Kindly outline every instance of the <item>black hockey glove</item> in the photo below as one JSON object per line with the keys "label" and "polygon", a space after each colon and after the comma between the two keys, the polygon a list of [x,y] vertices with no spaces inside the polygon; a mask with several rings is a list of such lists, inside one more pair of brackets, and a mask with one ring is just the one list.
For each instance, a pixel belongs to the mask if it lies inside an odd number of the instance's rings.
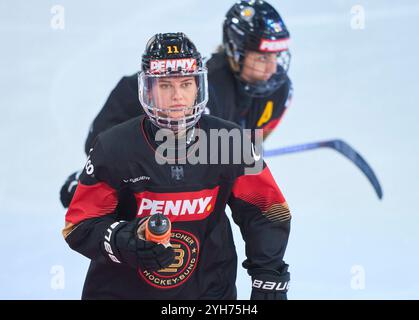
{"label": "black hockey glove", "polygon": [[276,270],[259,269],[249,270],[249,273],[252,277],[252,290],[250,300],[287,300],[287,293],[290,279],[290,275],[288,271],[288,265],[286,265],[281,272],[275,271]]}
{"label": "black hockey glove", "polygon": [[129,222],[124,221],[120,222],[116,222],[111,225],[105,233],[103,247],[107,255],[113,262],[120,263],[125,263],[135,269],[139,268],[148,270],[149,271],[155,271],[167,267],[173,262],[175,254],[172,246],[166,247],[164,245],[140,239],[137,234],[137,230],[139,227],[147,218],[137,218]]}
{"label": "black hockey glove", "polygon": [[81,173],[81,171],[77,171],[77,172],[72,173],[67,179],[62,187],[60,191],[60,198],[61,202],[64,207],[64,208],[68,208],[70,204],[76,190],[78,183],[79,177]]}

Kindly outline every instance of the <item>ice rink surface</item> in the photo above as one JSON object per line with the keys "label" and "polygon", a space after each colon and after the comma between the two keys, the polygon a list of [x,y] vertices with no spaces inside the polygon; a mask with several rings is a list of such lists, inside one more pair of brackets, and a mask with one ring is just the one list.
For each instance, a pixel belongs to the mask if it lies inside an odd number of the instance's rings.
{"label": "ice rink surface", "polygon": [[[355,166],[334,151],[322,150],[266,159],[292,210],[292,231],[286,255],[292,277],[289,299],[419,299],[419,220],[418,216],[419,180],[419,107],[418,57],[419,3],[415,1],[274,0],[272,4],[280,11],[291,33],[292,60],[290,74],[295,89],[293,102],[279,127],[266,143],[267,148],[340,137],[358,150],[375,170],[383,186],[384,199],[379,202],[365,177]],[[233,2],[189,0],[167,1],[88,1],[0,1],[0,88],[0,144],[1,148],[0,185],[0,250],[0,299],[79,299],[89,260],[69,249],[61,235],[65,212],[59,201],[59,190],[67,175],[85,165],[83,147],[89,125],[120,78],[136,72],[147,39],[157,32],[185,32],[208,57],[220,42],[222,18]],[[237,286],[240,300],[250,297],[250,280],[243,268],[239,266]],[[354,5],[361,5],[365,12],[364,29],[353,29]],[[55,4],[64,9],[65,29],[53,29],[51,24],[56,16]],[[244,259],[243,243],[238,228],[234,230],[240,262]],[[57,286],[56,277],[63,272],[65,282]]]}

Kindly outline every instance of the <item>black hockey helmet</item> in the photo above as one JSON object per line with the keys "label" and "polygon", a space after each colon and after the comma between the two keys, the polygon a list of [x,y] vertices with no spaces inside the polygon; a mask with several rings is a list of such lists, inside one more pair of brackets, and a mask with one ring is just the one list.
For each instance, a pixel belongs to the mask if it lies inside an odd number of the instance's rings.
{"label": "black hockey helmet", "polygon": [[139,99],[143,108],[152,122],[159,127],[177,131],[190,128],[198,122],[205,108],[208,98],[207,70],[203,65],[202,57],[191,40],[184,33],[164,33],[154,35],[147,43],[144,54],[142,55],[141,70],[138,74],[138,81]]}
{"label": "black hockey helmet", "polygon": [[288,42],[290,35],[280,15],[270,4],[265,1],[259,0],[241,0],[232,6],[226,15],[223,25],[223,45],[225,52],[229,58],[231,68],[239,80],[246,51],[267,52],[276,52],[278,57],[277,62],[277,71],[269,80],[251,84],[240,81],[243,85],[246,92],[253,96],[264,96],[268,95],[280,87],[286,78],[286,74],[289,68],[290,56],[288,48]]}

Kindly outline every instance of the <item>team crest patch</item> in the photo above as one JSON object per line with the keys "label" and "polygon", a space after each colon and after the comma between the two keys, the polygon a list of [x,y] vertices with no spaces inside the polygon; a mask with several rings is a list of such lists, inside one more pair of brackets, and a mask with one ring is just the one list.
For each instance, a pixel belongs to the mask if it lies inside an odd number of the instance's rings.
{"label": "team crest patch", "polygon": [[199,254],[199,243],[196,237],[191,233],[181,230],[172,230],[171,239],[170,241],[174,250],[175,254],[174,262],[166,268],[154,272],[150,272],[146,270],[138,270],[139,275],[150,285],[159,289],[169,289],[177,287],[185,283],[193,273],[198,262]]}

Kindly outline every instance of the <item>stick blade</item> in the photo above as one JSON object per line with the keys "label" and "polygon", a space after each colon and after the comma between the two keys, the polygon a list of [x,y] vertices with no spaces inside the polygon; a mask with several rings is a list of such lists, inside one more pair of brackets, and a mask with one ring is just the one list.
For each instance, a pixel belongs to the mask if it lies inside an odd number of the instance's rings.
{"label": "stick blade", "polygon": [[373,170],[360,154],[353,149],[352,147],[342,140],[336,139],[338,140],[333,140],[325,142],[323,146],[331,148],[335,150],[343,155],[355,164],[364,174],[368,179],[372,185],[379,199],[381,200],[383,196],[383,192],[380,183]]}

